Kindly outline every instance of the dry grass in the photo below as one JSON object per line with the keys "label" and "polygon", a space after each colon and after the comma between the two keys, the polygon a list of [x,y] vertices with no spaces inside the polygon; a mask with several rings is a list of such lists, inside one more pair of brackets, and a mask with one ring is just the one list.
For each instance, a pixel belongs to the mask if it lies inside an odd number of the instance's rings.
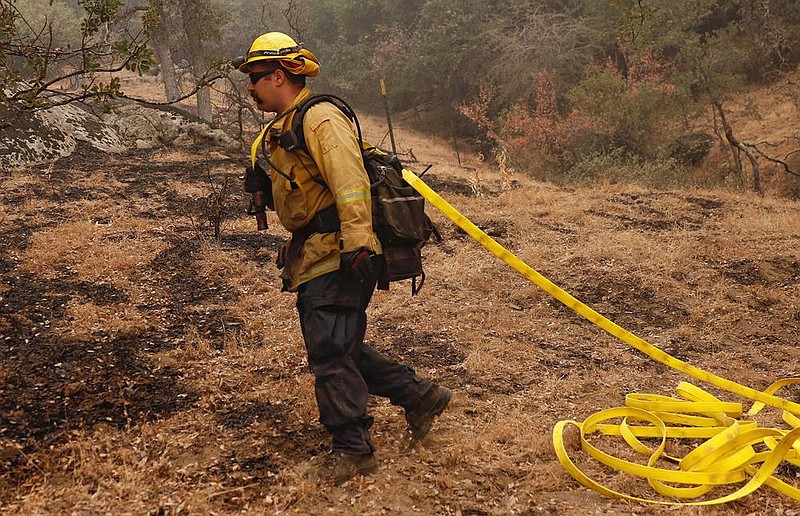
{"label": "dry grass", "polygon": [[124,335],[134,336],[144,331],[148,326],[146,314],[136,308],[123,304],[115,304],[104,306],[99,306],[84,299],[77,297],[70,300],[65,307],[65,316],[63,320],[59,321],[60,325],[52,328],[55,333],[69,334],[79,340],[90,342],[105,335],[111,338],[118,338]]}
{"label": "dry grass", "polygon": [[[427,282],[419,297],[411,298],[406,284],[375,294],[367,339],[377,348],[412,365],[420,374],[454,388],[454,400],[425,443],[411,448],[405,440],[403,412],[380,399],[370,403],[381,466],[379,474],[338,487],[313,485],[302,478],[302,470],[328,447],[326,434],[320,427],[292,295],[280,292],[274,261],[278,244],[286,237],[272,214],[268,233],[256,233],[242,194],[234,192],[219,243],[191,206],[227,177],[236,179],[241,162],[221,150],[141,151],[123,159],[82,155],[58,163],[47,178],[17,172],[1,182],[0,340],[5,358],[0,367],[0,507],[8,514],[110,513],[115,514],[351,513],[495,514],[536,513],[656,514],[664,510],[609,500],[579,487],[558,465],[549,439],[553,423],[564,418],[582,419],[600,409],[621,405],[629,391],[670,394],[682,376],[642,356],[569,312],[496,259],[434,212],[446,239],[425,249]],[[437,163],[426,179],[453,204],[522,259],[592,307],[683,360],[756,388],[780,377],[797,375],[798,296],[797,237],[800,203],[717,191],[653,191],[618,184],[599,189],[561,188],[516,176],[508,189],[497,172],[483,165],[478,189],[475,170],[458,167],[448,142],[436,142],[401,128],[397,137],[425,163]],[[767,489],[742,501],[717,508],[682,510],[681,514],[731,514],[794,510],[792,502]],[[612,487],[648,496],[648,487],[581,459],[589,472]],[[367,119],[367,134],[382,134],[376,121]]]}

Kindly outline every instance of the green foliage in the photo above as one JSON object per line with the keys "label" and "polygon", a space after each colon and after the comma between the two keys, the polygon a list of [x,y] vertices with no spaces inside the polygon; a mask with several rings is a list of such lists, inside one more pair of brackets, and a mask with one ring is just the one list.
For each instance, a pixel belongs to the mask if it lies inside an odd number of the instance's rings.
{"label": "green foliage", "polygon": [[684,187],[696,185],[697,181],[692,175],[690,171],[671,158],[647,159],[637,155],[628,153],[621,149],[617,149],[607,153],[600,153],[583,157],[573,165],[561,176],[555,175],[548,178],[557,182],[561,182],[570,184],[593,185],[609,183],[633,183],[652,188],[667,188],[680,186]]}
{"label": "green foliage", "polygon": [[321,59],[323,72],[319,79],[321,88],[354,97],[376,101],[379,97],[378,80],[385,77],[395,93],[399,93],[401,89],[394,77],[389,75],[389,68],[404,60],[408,51],[408,29],[416,17],[416,12],[423,2],[416,0],[393,1],[387,0],[371,0],[359,2],[336,0],[318,0],[304,4],[305,8],[300,38]]}
{"label": "green foliage", "polygon": [[406,27],[401,40],[395,43],[395,48],[382,48],[387,78],[397,91],[397,101],[400,107],[414,102],[437,101],[454,105],[453,101],[464,98],[471,94],[476,94],[486,66],[490,62],[491,46],[482,36],[481,24],[485,27],[491,26],[492,4],[478,0],[433,0],[425,2],[414,25]]}
{"label": "green foliage", "polygon": [[658,159],[669,154],[672,142],[680,135],[680,111],[674,108],[681,97],[678,88],[667,80],[670,69],[656,59],[641,59],[637,62],[630,61],[627,76],[623,74],[610,63],[587,66],[583,79],[566,94],[568,104],[563,109],[558,105],[557,74],[541,72],[532,80],[532,102],[523,101],[514,104],[493,118],[488,112],[497,92],[491,85],[485,84],[475,101],[461,105],[460,112],[476,124],[494,144],[508,152],[517,169],[534,171],[551,168],[568,169],[586,159],[612,152],[622,152],[627,155]]}
{"label": "green foliage", "polygon": [[619,148],[643,157],[657,157],[664,147],[669,144],[678,122],[677,117],[681,112],[674,107],[681,97],[678,87],[667,80],[668,69],[652,59],[629,64],[627,77],[611,64],[588,66],[582,80],[567,93],[570,109],[579,116],[592,121],[590,127],[596,128],[595,134],[588,134],[574,143],[576,156]]}
{"label": "green foliage", "polygon": [[224,12],[227,23],[225,26],[220,26],[220,40],[215,49],[215,57],[231,59],[246,52],[253,39],[264,32],[275,30],[295,34],[284,18],[284,13],[289,13],[284,6],[273,7],[273,0],[233,0],[226,2],[218,1],[218,7]]}
{"label": "green foliage", "polygon": [[[257,34],[277,29],[295,36],[322,60],[322,74],[311,83],[315,89],[343,94],[361,108],[383,109],[378,82],[385,79],[393,112],[414,108],[427,116],[429,131],[455,130],[500,148],[521,169],[546,166],[560,170],[583,170],[604,154],[659,163],[677,152],[685,164],[696,162],[704,147],[684,148],[690,127],[704,107],[712,106],[721,119],[732,94],[749,85],[796,73],[800,58],[800,2],[789,0],[407,0],[128,0],[27,0],[1,0],[0,80],[4,86],[24,79],[35,87],[15,99],[31,99],[45,94],[57,75],[67,68],[89,76],[104,69],[147,70],[152,59],[128,16],[130,6],[149,6],[141,22],[147,32],[166,46],[176,61],[189,60],[198,85],[208,84],[203,66],[244,53]],[[114,87],[86,88],[88,95],[114,95]]]}
{"label": "green foliage", "polygon": [[120,8],[123,4],[121,0],[78,0],[79,5],[85,10],[86,14],[85,18],[81,22],[81,31],[86,38],[94,36],[100,31],[104,24],[114,21]]}
{"label": "green foliage", "polygon": [[363,104],[371,102],[378,107],[379,98],[378,80],[384,78],[392,93],[393,102],[401,109],[413,104],[446,97],[445,90],[461,90],[467,82],[476,86],[470,91],[477,92],[478,75],[482,63],[480,57],[486,56],[486,46],[481,44],[477,29],[490,13],[490,6],[478,0],[401,0],[371,0],[359,2],[343,0],[317,0],[303,4],[305,9],[301,38],[322,60],[323,74],[319,77],[320,87],[359,98]]}
{"label": "green foliage", "polygon": [[140,75],[147,73],[154,61],[152,50],[146,47],[139,49],[132,48],[130,41],[124,40],[115,42],[112,46],[112,53],[119,55],[127,55],[131,57],[125,61],[124,68],[130,71],[136,72]]}
{"label": "green foliage", "polygon": [[[610,3],[609,18],[614,20],[615,42],[613,47],[596,40],[599,52],[585,65],[579,80],[569,83],[569,76],[562,73],[551,75],[558,82],[551,88],[556,94],[542,96],[536,85],[538,75],[528,72],[524,77],[533,86],[510,101],[499,94],[483,106],[500,105],[493,113],[487,108],[481,114],[483,121],[472,112],[461,111],[512,154],[519,168],[565,167],[569,175],[586,176],[586,171],[596,171],[601,157],[614,155],[614,163],[633,163],[633,169],[642,160],[651,160],[661,168],[684,142],[688,123],[703,104],[712,105],[722,114],[728,97],[742,88],[748,80],[759,80],[786,69],[789,49],[797,46],[796,29],[798,21],[788,22],[793,11],[779,12],[769,2],[751,3],[721,0],[677,0],[673,2],[619,0]],[[597,26],[603,6],[586,2],[584,11],[586,26]],[[701,149],[692,148],[689,157],[684,151],[681,159],[696,164]],[[632,168],[620,165],[620,171]]]}
{"label": "green foliage", "polygon": [[673,78],[681,87],[698,95],[719,99],[741,88],[753,66],[759,67],[765,75],[781,67],[782,63],[769,61],[768,56],[779,49],[780,43],[762,38],[773,18],[769,13],[747,3],[734,0],[675,0],[668,3],[623,1],[618,5],[624,12],[621,22],[620,36],[634,56],[642,52],[668,57],[674,64],[675,70]]}
{"label": "green foliage", "polygon": [[214,57],[215,52],[209,50],[212,46],[222,40],[222,34],[230,20],[227,10],[220,4],[211,0],[177,0],[188,46],[184,50],[190,54],[199,52],[204,54],[210,59]]}

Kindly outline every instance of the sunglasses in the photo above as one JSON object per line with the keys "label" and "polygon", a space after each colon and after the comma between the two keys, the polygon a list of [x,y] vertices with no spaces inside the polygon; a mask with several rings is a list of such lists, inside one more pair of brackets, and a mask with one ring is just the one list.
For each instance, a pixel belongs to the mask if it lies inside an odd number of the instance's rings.
{"label": "sunglasses", "polygon": [[272,74],[278,70],[269,70],[271,71],[252,72],[248,74],[251,84],[254,85],[258,83],[262,79]]}

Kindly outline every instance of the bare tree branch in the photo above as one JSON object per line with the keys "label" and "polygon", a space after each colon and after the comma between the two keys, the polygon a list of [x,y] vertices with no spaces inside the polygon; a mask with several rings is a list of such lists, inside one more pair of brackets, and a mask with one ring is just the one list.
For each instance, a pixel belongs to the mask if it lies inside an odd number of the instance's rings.
{"label": "bare tree branch", "polygon": [[[744,142],[740,142],[741,145],[747,148],[755,150],[760,156],[768,161],[781,165],[786,173],[800,178],[800,173],[794,171],[786,160],[786,158],[782,159],[776,158],[767,154],[759,148],[758,144]],[[800,151],[800,148],[787,154],[787,158],[791,155]]]}

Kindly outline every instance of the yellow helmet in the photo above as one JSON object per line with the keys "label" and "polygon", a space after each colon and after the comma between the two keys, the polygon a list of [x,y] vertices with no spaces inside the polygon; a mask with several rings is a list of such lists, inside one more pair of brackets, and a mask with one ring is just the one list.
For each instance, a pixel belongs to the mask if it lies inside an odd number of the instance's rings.
{"label": "yellow helmet", "polygon": [[319,61],[316,56],[288,35],[280,32],[267,32],[254,40],[248,52],[245,61],[237,68],[244,73],[249,73],[251,64],[258,61],[271,60],[278,60],[283,67],[293,74],[314,77],[319,73]]}

